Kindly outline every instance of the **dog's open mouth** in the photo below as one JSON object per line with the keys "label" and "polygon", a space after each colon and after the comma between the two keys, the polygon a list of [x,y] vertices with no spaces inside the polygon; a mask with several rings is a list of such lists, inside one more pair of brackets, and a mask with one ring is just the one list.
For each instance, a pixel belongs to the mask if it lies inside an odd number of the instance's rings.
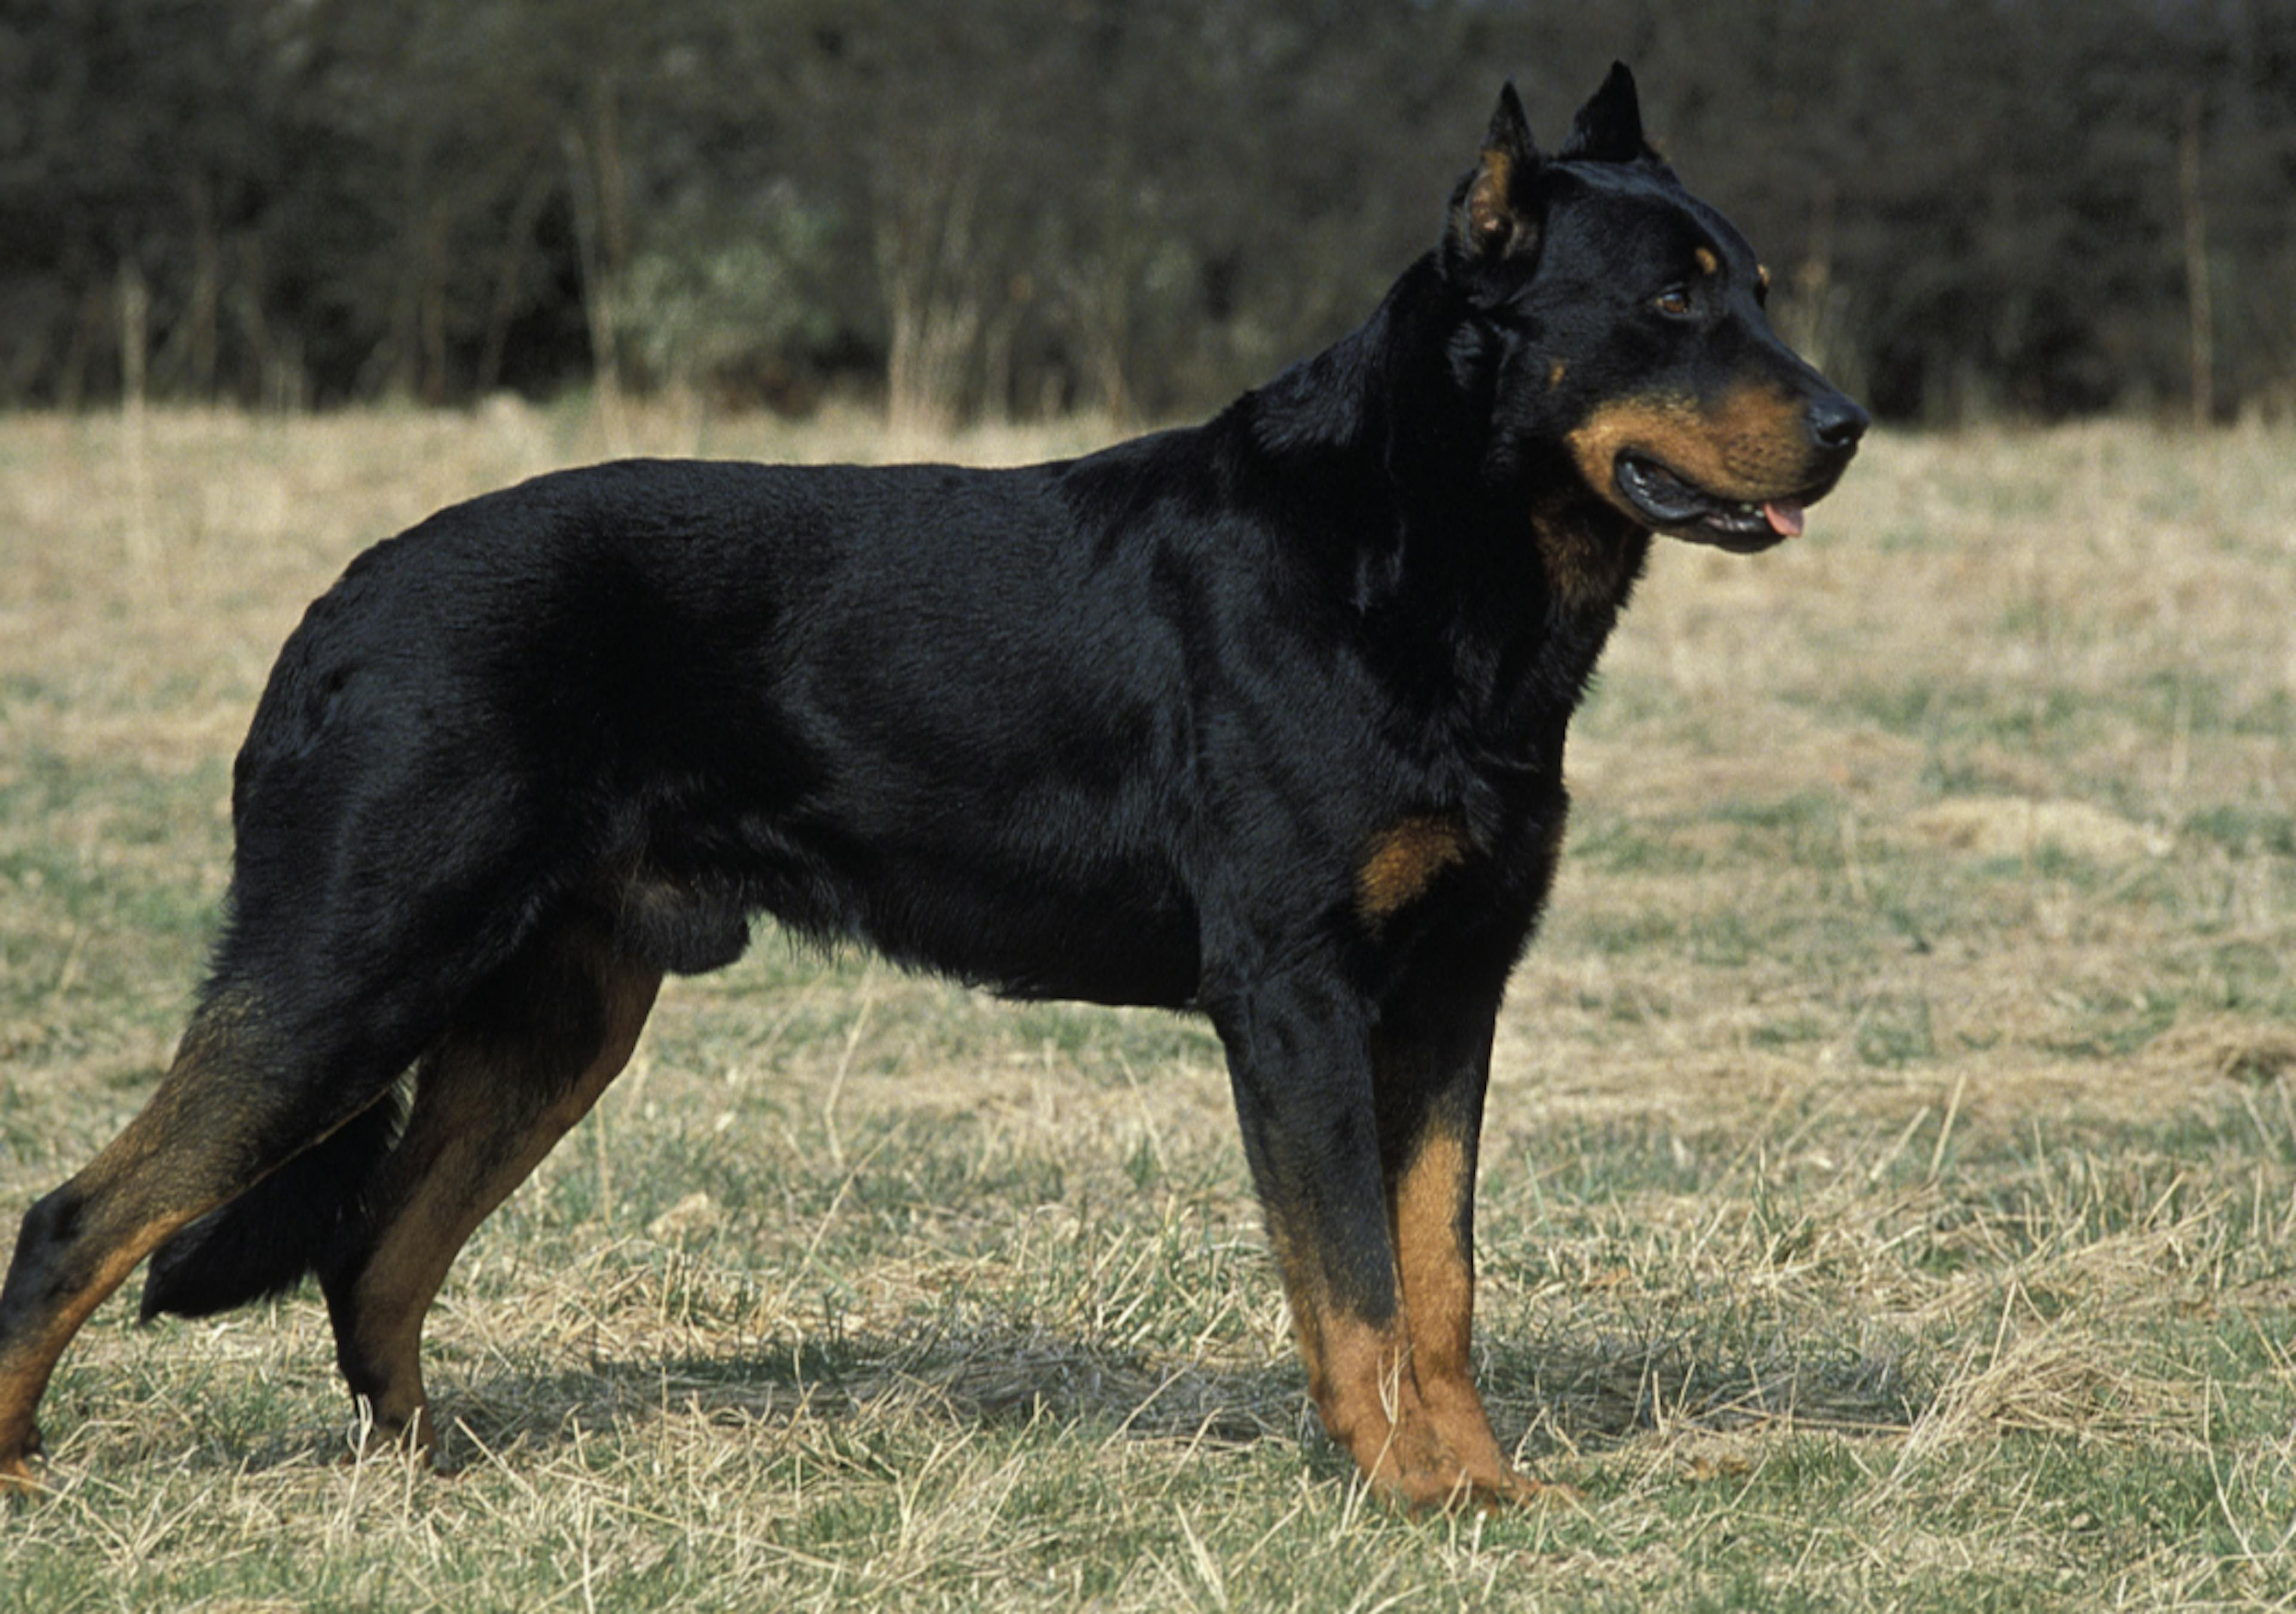
{"label": "dog's open mouth", "polygon": [[1753,553],[1803,532],[1805,505],[1814,495],[1757,502],[1726,500],[1709,494],[1651,459],[1630,453],[1619,455],[1615,473],[1617,484],[1625,499],[1656,528],[1693,541],[1712,544],[1734,553]]}

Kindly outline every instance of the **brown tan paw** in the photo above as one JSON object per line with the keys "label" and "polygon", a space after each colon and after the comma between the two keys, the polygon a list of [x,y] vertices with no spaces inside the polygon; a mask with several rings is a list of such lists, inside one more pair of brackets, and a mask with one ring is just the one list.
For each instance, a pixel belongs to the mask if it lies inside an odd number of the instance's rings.
{"label": "brown tan paw", "polygon": [[1404,1472],[1382,1479],[1379,1489],[1391,1501],[1413,1513],[1472,1511],[1488,1514],[1560,1505],[1584,1509],[1581,1495],[1570,1487],[1538,1480],[1512,1470],[1470,1469],[1454,1466]]}
{"label": "brown tan paw", "polygon": [[[35,1495],[45,1489],[44,1484],[33,1472],[24,1454],[0,1457],[0,1497]],[[27,1451],[34,1449],[28,1445]]]}

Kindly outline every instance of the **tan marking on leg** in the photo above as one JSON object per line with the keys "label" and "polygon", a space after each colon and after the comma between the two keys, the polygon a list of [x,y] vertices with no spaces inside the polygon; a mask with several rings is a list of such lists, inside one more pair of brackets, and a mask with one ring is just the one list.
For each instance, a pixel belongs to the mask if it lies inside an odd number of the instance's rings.
{"label": "tan marking on leg", "polygon": [[62,1355],[94,1311],[120,1285],[149,1252],[193,1217],[193,1214],[172,1215],[148,1224],[115,1246],[85,1283],[62,1298],[39,1333],[18,1342],[0,1362],[0,1490],[33,1483],[24,1456],[39,1449],[34,1424],[35,1413]]}
{"label": "tan marking on leg", "polygon": [[447,1047],[426,1060],[418,1077],[417,1101],[388,1167],[395,1180],[411,1180],[412,1200],[403,1204],[361,1269],[353,1289],[357,1323],[353,1341],[362,1370],[381,1378],[366,1395],[373,1446],[404,1440],[426,1449],[432,1442],[419,1361],[421,1325],[430,1302],[469,1230],[457,1231],[439,1211],[483,1190],[485,1157],[504,1119],[488,1089],[496,1074],[461,1050]]}
{"label": "tan marking on leg", "polygon": [[1464,1378],[1468,1372],[1472,1308],[1472,1272],[1458,1238],[1460,1210],[1468,1192],[1465,1153],[1458,1137],[1433,1128],[1393,1188],[1390,1208],[1399,1270],[1410,1317],[1410,1336],[1423,1385],[1431,1377]]}
{"label": "tan marking on leg", "polygon": [[354,1279],[338,1323],[348,1334],[338,1343],[365,1373],[382,1381],[367,1397],[375,1438],[427,1449],[435,1441],[419,1362],[422,1329],[429,1308],[460,1249],[472,1233],[590,1109],[628,1061],[660,986],[660,972],[601,960],[606,1024],[599,1048],[558,1097],[534,1107],[504,1105],[504,1096],[535,1091],[537,1072],[502,1069],[503,1051],[449,1046],[435,1055],[418,1079],[416,1103],[392,1165],[399,1203]]}
{"label": "tan marking on leg", "polygon": [[243,1034],[244,1015],[226,1004],[193,1020],[168,1073],[139,1114],[60,1191],[74,1196],[73,1225],[62,1250],[16,1251],[64,1273],[85,1269],[77,1284],[45,1299],[45,1311],[0,1355],[0,1482],[26,1482],[24,1454],[36,1446],[34,1415],[61,1356],[91,1315],[160,1243],[257,1181],[234,1159],[234,1145],[244,1143],[243,1109],[234,1108],[234,1074],[222,1057],[228,1037]]}
{"label": "tan marking on leg", "polygon": [[1406,1457],[1419,1454],[1398,1450],[1398,1425],[1404,1410],[1408,1370],[1407,1344],[1398,1321],[1383,1328],[1365,1323],[1332,1302],[1318,1261],[1291,1239],[1277,1232],[1274,1236],[1297,1343],[1307,1372],[1309,1394],[1329,1436],[1350,1453],[1371,1485],[1384,1494],[1395,1491]]}
{"label": "tan marking on leg", "polygon": [[1402,1307],[1387,1323],[1374,1323],[1333,1299],[1317,1262],[1299,1242],[1271,1228],[1311,1397],[1328,1434],[1351,1454],[1373,1491],[1408,1509],[1493,1506],[1528,1499],[1540,1488],[1508,1469],[1482,1423],[1488,1456],[1472,1458],[1453,1446],[1419,1377]]}
{"label": "tan marking on leg", "polygon": [[1521,1481],[1498,1447],[1473,1381],[1471,1352],[1474,1282],[1472,1258],[1461,1241],[1462,1213],[1473,1189],[1464,1140],[1450,1133],[1432,1128],[1392,1189],[1390,1207],[1411,1356],[1419,1389],[1439,1436],[1479,1487],[1496,1491],[1509,1491]]}
{"label": "tan marking on leg", "polygon": [[1405,817],[1376,836],[1356,876],[1357,914],[1367,922],[1377,923],[1419,898],[1444,868],[1463,861],[1468,849],[1464,824],[1456,815],[1422,815]]}

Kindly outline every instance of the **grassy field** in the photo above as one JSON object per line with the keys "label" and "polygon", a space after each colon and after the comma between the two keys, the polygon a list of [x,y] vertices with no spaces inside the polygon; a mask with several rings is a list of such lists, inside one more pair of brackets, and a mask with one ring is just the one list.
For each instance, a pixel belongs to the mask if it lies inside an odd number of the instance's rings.
{"label": "grassy field", "polygon": [[[1165,1015],[1005,1005],[766,933],[734,970],[669,987],[630,1074],[472,1244],[431,1320],[428,1361],[449,1474],[338,1463],[350,1431],[316,1301],[139,1331],[125,1293],[80,1338],[47,1401],[53,1495],[0,1511],[0,1608],[1168,1609],[2291,1607],[2296,1586],[2296,435],[2248,430],[2198,438],[2101,425],[2042,433],[1877,440],[1804,539],[1753,560],[1664,545],[1574,734],[1572,853],[1502,1026],[1482,1200],[1481,1376],[1504,1440],[1587,1503],[1525,1517],[1410,1522],[1367,1504],[1308,1413],[1208,1031]],[[0,420],[0,1217],[8,1224],[133,1112],[168,1054],[226,881],[229,760],[278,641],[352,553],[445,502],[614,447],[799,458],[889,454],[862,422],[804,429],[643,415],[607,438],[580,413],[480,414]],[[1083,428],[943,446],[979,460],[1071,450]]]}

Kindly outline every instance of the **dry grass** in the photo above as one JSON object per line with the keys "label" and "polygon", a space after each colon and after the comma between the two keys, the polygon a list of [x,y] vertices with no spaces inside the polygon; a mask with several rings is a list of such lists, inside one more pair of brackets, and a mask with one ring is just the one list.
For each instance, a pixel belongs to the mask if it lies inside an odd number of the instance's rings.
{"label": "dry grass", "polygon": [[[1500,1428],[1535,1467],[1587,1493],[1586,1512],[1413,1525],[1366,1505],[1307,1415],[1208,1034],[1168,1016],[998,1005],[852,957],[816,958],[767,937],[734,971],[671,989],[632,1073],[472,1246],[430,1328],[451,1478],[335,1463],[347,1431],[314,1303],[140,1332],[115,1301],[69,1358],[49,1403],[55,1494],[0,1516],[0,1602],[32,1607],[2284,1607],[2296,1601],[2296,438],[2098,428],[1876,443],[1808,539],[1755,560],[1662,550],[1573,740],[1574,850],[1502,1030],[1484,1200],[1483,1372]],[[227,762],[279,639],[352,552],[447,501],[611,448],[789,457],[893,456],[872,429],[636,416],[610,442],[586,415],[499,409],[471,417],[374,414],[287,422],[160,413],[138,446],[110,419],[0,421],[0,1211],[12,1216],[129,1114],[168,1052],[227,867]],[[970,459],[1071,451],[1083,427],[947,445]]]}

